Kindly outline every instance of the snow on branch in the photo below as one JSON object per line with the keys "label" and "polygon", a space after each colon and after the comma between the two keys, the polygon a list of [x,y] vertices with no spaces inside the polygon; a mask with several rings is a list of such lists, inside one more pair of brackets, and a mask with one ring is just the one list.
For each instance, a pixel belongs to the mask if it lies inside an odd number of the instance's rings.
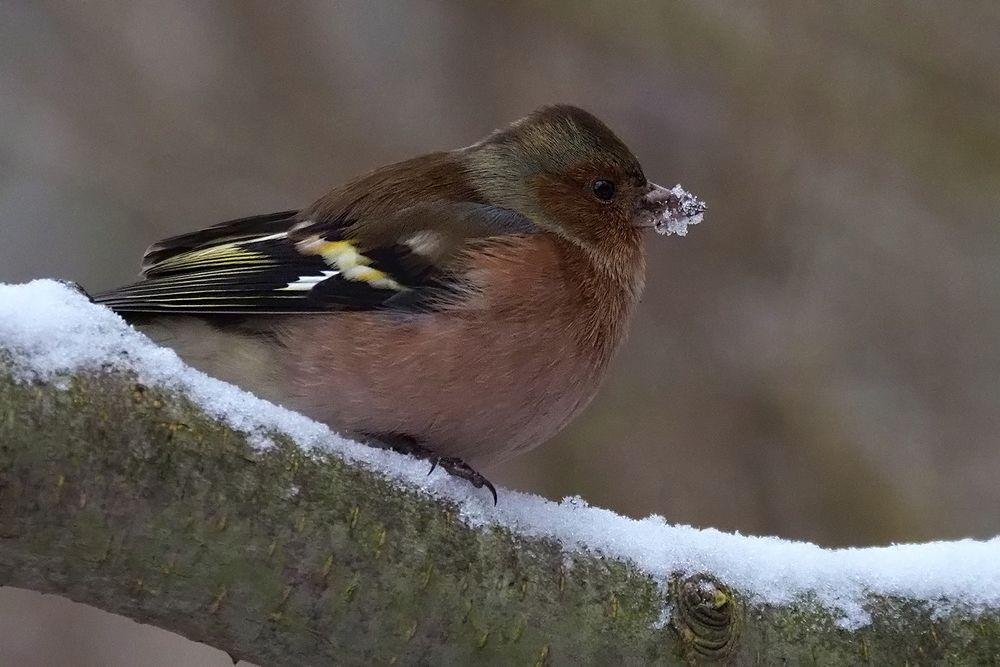
{"label": "snow on branch", "polygon": [[800,662],[821,652],[835,662],[924,662],[958,656],[987,660],[1000,654],[1000,539],[834,550],[768,537],[750,537],[669,524],[661,517],[630,520],[571,497],[557,503],[503,488],[497,508],[486,495],[440,473],[428,475],[425,463],[351,442],[310,420],[186,367],[172,351],[157,347],[113,314],[54,281],[37,281],[22,286],[0,286],[0,584],[53,592],[172,630],[261,664],[366,663],[494,664],[669,663],[701,658]]}

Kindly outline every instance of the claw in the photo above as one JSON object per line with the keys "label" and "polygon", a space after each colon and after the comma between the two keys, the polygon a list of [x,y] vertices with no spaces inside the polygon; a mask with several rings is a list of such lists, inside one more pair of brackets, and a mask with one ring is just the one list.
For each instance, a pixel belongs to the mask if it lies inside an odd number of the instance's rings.
{"label": "claw", "polygon": [[498,502],[498,498],[496,490],[493,484],[477,471],[460,459],[452,457],[441,457],[438,460],[442,468],[452,475],[466,480],[472,484],[476,489],[486,487],[490,492],[493,498],[495,507]]}
{"label": "claw", "polygon": [[483,477],[483,483],[485,487],[489,490],[493,498],[494,506],[497,506],[498,502],[498,498],[496,490],[493,484]]}
{"label": "claw", "polygon": [[498,494],[493,484],[478,472],[459,458],[439,456],[412,437],[405,434],[393,433],[374,434],[368,433],[362,435],[372,445],[413,456],[419,459],[429,460],[431,465],[428,475],[432,474],[439,466],[451,475],[465,480],[472,484],[477,489],[485,487],[491,494],[495,507],[498,503]]}

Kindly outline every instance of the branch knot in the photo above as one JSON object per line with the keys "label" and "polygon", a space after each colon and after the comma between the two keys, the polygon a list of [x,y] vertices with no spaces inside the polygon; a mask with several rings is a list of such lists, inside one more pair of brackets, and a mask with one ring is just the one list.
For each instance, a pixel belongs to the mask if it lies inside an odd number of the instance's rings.
{"label": "branch knot", "polygon": [[730,590],[704,573],[689,576],[672,578],[670,586],[670,596],[673,607],[670,624],[680,637],[680,645],[687,659],[708,660],[723,660],[734,652],[739,641],[741,628],[741,606]]}

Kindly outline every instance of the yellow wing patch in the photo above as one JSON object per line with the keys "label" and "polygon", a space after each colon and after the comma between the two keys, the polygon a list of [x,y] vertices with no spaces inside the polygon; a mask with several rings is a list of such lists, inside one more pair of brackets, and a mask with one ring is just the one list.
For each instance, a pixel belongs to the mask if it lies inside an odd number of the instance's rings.
{"label": "yellow wing patch", "polygon": [[227,243],[221,245],[183,253],[166,259],[154,266],[157,270],[193,268],[222,268],[234,265],[266,265],[274,262],[266,254],[252,250],[238,243]]}
{"label": "yellow wing patch", "polygon": [[365,282],[376,288],[401,290],[402,286],[385,272],[371,267],[372,260],[360,252],[351,241],[326,241],[317,237],[312,237],[301,241],[297,245],[298,250],[304,254],[321,256],[328,265],[339,270],[345,279],[355,281]]}

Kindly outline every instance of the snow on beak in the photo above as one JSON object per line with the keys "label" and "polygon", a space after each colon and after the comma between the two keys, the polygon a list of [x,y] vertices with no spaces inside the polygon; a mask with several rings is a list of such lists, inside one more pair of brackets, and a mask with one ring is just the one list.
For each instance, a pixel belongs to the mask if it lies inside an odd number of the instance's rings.
{"label": "snow on beak", "polygon": [[640,200],[633,225],[644,228],[653,227],[658,234],[685,236],[687,232],[687,227],[702,222],[707,205],[678,184],[671,190],[650,182],[647,192]]}

